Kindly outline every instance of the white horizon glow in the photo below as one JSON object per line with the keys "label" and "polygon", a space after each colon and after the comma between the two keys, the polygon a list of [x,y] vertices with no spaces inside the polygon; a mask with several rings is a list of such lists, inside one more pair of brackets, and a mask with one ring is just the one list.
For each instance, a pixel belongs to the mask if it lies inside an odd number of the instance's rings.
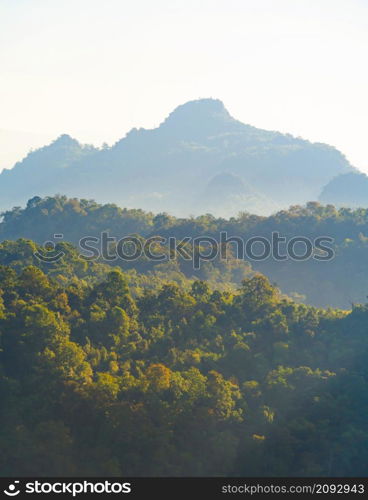
{"label": "white horizon glow", "polygon": [[368,113],[368,70],[365,63],[368,46],[368,0],[155,0],[0,0],[0,169],[9,168],[32,148],[40,147],[65,132],[85,143],[114,143],[134,127],[154,128],[177,106],[189,100],[205,97],[219,98],[235,118],[260,128],[287,132],[313,141],[331,144],[343,152],[354,166],[368,173],[365,120]]}

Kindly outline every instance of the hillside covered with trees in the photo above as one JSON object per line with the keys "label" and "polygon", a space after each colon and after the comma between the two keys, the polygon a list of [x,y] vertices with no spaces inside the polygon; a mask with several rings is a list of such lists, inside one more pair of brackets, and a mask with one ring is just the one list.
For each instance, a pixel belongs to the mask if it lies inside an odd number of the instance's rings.
{"label": "hillside covered with trees", "polygon": [[313,201],[304,206],[294,206],[268,217],[242,213],[238,216],[227,219],[215,217],[209,214],[188,218],[178,218],[164,213],[155,215],[141,210],[123,209],[113,204],[101,205],[92,200],[69,199],[65,196],[43,198],[35,197],[28,201],[26,208],[17,207],[4,213],[0,227],[0,241],[27,238],[41,244],[53,238],[54,234],[63,234],[63,242],[72,242],[76,247],[84,236],[101,237],[102,231],[117,239],[134,234],[145,240],[153,236],[174,237],[179,241],[184,238],[211,237],[219,241],[220,232],[226,232],[229,238],[239,237],[246,241],[253,237],[264,237],[271,241],[273,231],[288,239],[301,236],[314,240],[319,237],[328,237],[333,239],[331,246],[336,256],[331,260],[320,262],[312,258],[305,261],[296,261],[292,259],[277,261],[271,257],[263,261],[237,259],[236,248],[230,246],[227,260],[203,261],[199,270],[193,269],[193,263],[180,259],[173,261],[158,262],[143,258],[133,261],[116,260],[112,265],[118,265],[125,271],[136,271],[141,274],[155,273],[180,282],[186,277],[207,280],[219,287],[235,290],[244,278],[250,277],[256,271],[265,275],[285,293],[297,300],[320,307],[337,307],[349,310],[352,304],[364,302],[367,296],[368,252],[368,209],[335,208],[332,204],[324,206]]}
{"label": "hillside covered with trees", "polygon": [[118,269],[82,260],[69,244],[63,244],[68,257],[48,267],[36,266],[32,256],[37,247],[32,241],[2,243],[0,250],[0,467],[2,475],[193,476],[207,475],[280,476],[363,476],[368,458],[368,407],[367,332],[368,308],[364,305],[355,306],[352,311],[324,310],[296,303],[285,297],[261,275],[246,278],[236,292],[216,290],[203,281],[184,281],[180,284],[159,277],[146,288],[143,277],[130,275]]}

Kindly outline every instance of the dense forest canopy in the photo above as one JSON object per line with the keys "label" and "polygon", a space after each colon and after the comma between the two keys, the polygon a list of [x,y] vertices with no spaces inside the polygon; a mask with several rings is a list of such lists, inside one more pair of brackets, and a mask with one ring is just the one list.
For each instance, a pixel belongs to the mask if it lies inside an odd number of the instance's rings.
{"label": "dense forest canopy", "polygon": [[200,270],[194,270],[192,264],[179,259],[175,262],[159,262],[142,259],[133,262],[119,261],[115,263],[125,270],[135,269],[138,273],[159,272],[173,277],[173,273],[181,277],[205,279],[223,286],[227,283],[232,290],[236,289],[243,279],[255,272],[263,273],[285,293],[305,303],[321,307],[329,306],[349,309],[353,303],[364,302],[367,294],[366,277],[368,270],[368,209],[335,208],[331,205],[323,205],[312,201],[303,206],[293,206],[268,217],[254,215],[244,212],[228,219],[215,217],[210,214],[188,218],[178,218],[166,213],[155,214],[141,210],[121,208],[113,204],[101,205],[92,200],[70,199],[65,196],[35,197],[29,200],[25,208],[16,207],[3,213],[0,225],[0,240],[15,240],[19,238],[28,238],[40,244],[53,238],[53,234],[63,234],[63,242],[70,242],[77,246],[83,236],[99,237],[104,231],[113,237],[120,238],[133,233],[144,239],[154,236],[182,238],[210,237],[218,239],[221,232],[226,232],[229,237],[239,237],[246,240],[255,236],[270,238],[274,231],[289,239],[299,235],[313,240],[322,236],[332,237],[335,256],[331,261],[321,262],[311,259],[296,262],[291,259],[276,262],[272,257],[262,261],[236,259],[236,252],[226,261],[219,259],[212,262],[204,262]]}
{"label": "dense forest canopy", "polygon": [[284,296],[260,274],[244,279],[237,291],[219,290],[200,280],[176,282],[157,275],[147,288],[144,276],[80,259],[71,244],[63,243],[66,256],[63,261],[42,267],[32,257],[38,245],[28,240],[2,243],[0,250],[0,468],[2,475],[132,475],[357,476],[366,474],[368,427],[366,416],[368,409],[367,331],[368,306],[356,305],[352,311],[324,310],[296,303]]}

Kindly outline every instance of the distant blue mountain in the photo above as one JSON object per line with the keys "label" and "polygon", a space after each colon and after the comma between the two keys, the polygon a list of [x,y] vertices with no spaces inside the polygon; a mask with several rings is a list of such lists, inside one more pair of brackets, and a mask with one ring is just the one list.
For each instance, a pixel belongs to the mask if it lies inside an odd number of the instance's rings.
{"label": "distant blue mountain", "polygon": [[349,173],[339,175],[331,180],[323,189],[319,199],[322,202],[326,204],[332,204],[338,207],[342,207],[342,206],[355,208],[360,207],[368,208],[368,177],[366,174],[359,172],[351,172]]}
{"label": "distant blue mountain", "polygon": [[47,146],[32,152],[10,170],[4,170],[0,176],[0,205],[2,209],[24,204],[34,196],[45,196],[60,193],[81,198],[95,199],[100,202],[114,202],[124,206],[160,212],[166,211],[183,216],[211,211],[216,215],[230,216],[245,211],[266,214],[293,204],[299,204],[318,199],[323,187],[332,179],[342,174],[356,172],[339,150],[325,144],[315,143],[278,132],[262,130],[240,122],[231,117],[221,101],[212,99],[201,99],[184,104],[175,109],[157,129],[134,129],[113,146],[101,149],[82,145],[67,135],[63,135]]}

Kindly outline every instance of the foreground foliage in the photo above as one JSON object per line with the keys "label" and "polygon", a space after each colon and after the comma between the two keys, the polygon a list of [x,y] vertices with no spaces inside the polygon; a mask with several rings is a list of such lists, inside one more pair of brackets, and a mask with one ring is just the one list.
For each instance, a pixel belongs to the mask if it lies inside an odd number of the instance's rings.
{"label": "foreground foliage", "polygon": [[0,274],[0,397],[0,470],[2,475],[307,475],[335,476],[365,475],[368,458],[368,408],[367,329],[368,307],[357,305],[351,312],[318,309],[288,300],[260,274],[245,280],[237,292],[213,290],[203,281],[176,283],[156,277],[153,286],[145,287],[120,270],[85,263],[84,269],[76,258],[56,267],[40,269],[18,252],[32,243],[19,242],[2,246]]}

